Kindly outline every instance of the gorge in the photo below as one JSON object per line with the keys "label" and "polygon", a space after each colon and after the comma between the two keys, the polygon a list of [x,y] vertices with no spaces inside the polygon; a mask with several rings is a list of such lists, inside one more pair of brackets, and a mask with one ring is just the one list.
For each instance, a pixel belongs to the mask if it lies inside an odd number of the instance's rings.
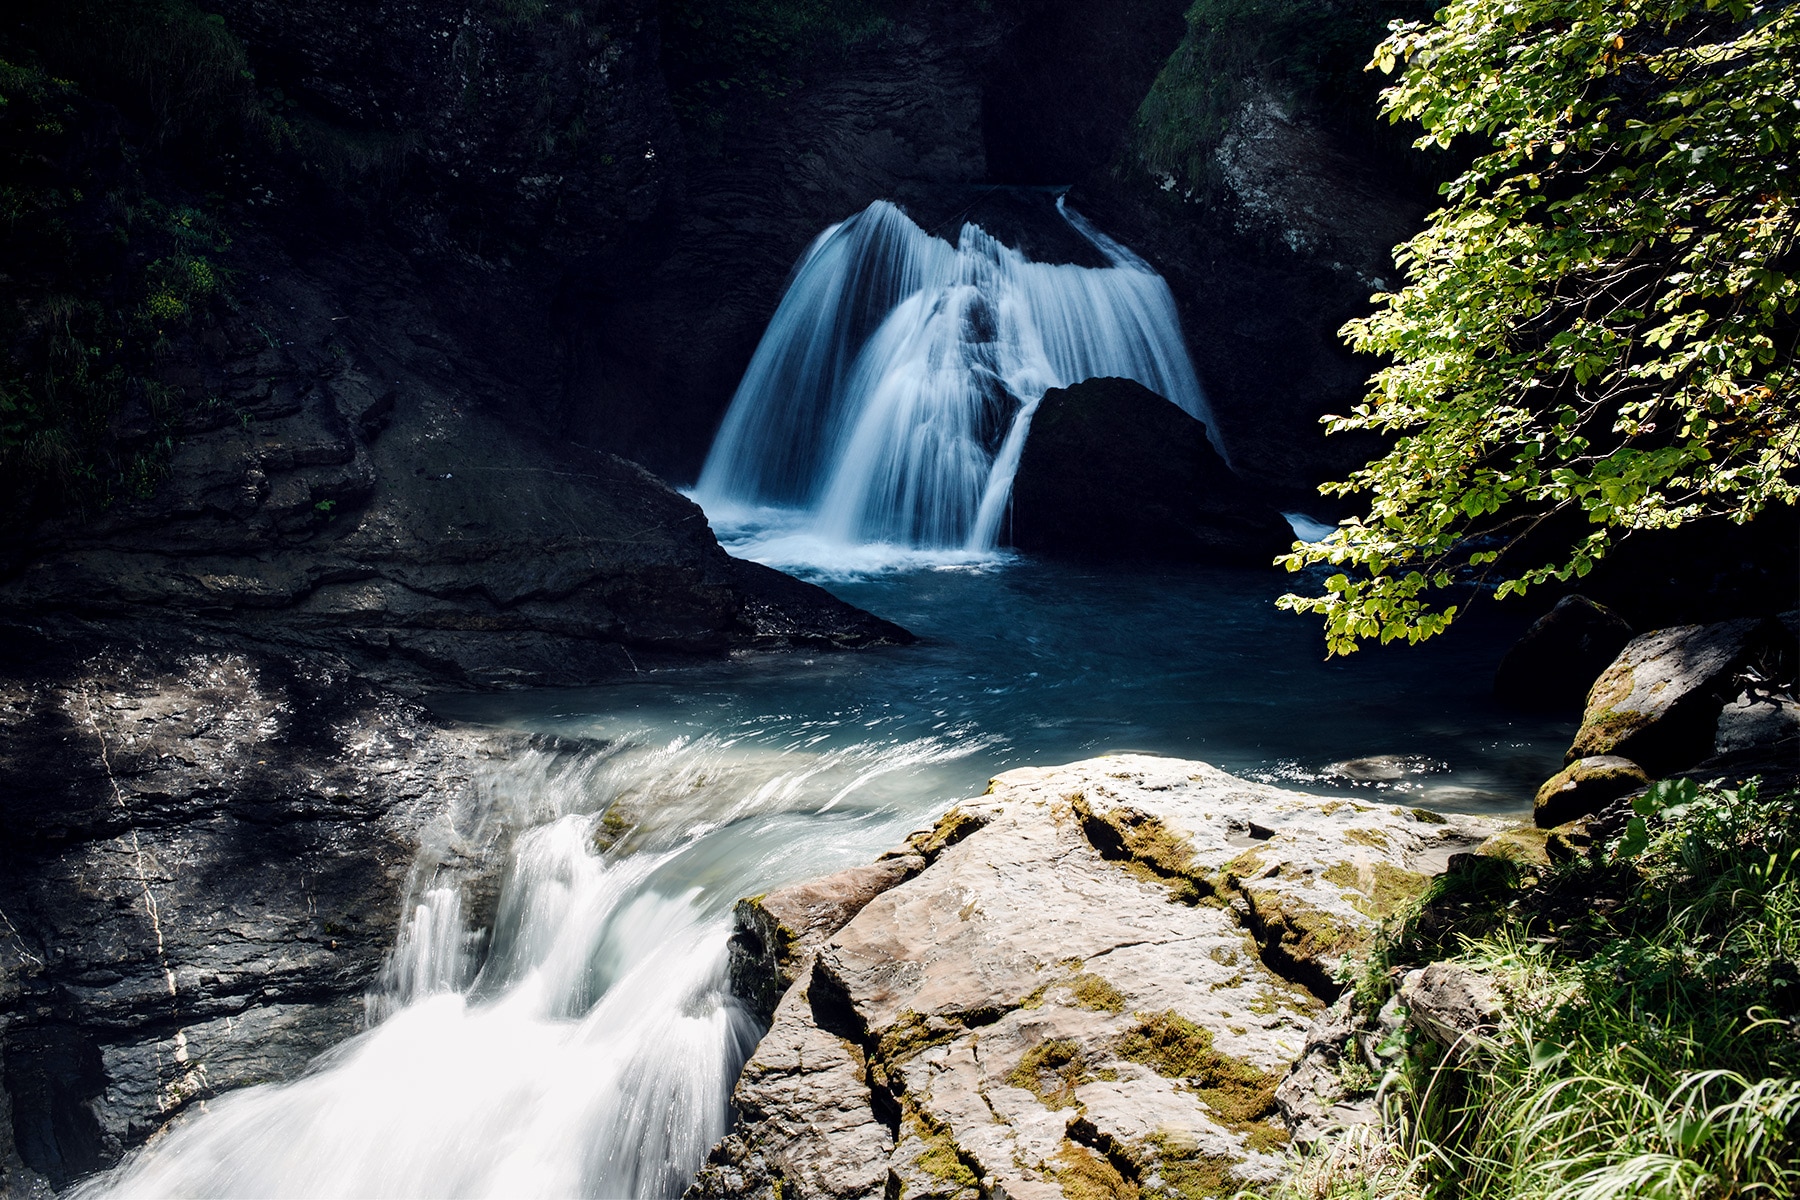
{"label": "gorge", "polygon": [[[1278,1185],[1336,1110],[1372,1113],[1336,1056],[1398,1038],[1405,1018],[1353,974],[1383,925],[1467,874],[1533,888],[1554,854],[1611,853],[1649,777],[1592,759],[1681,736],[1663,773],[1777,780],[1796,730],[1793,512],[1642,539],[1579,581],[1497,605],[1485,578],[1458,576],[1469,606],[1449,636],[1327,658],[1315,624],[1275,610],[1283,590],[1330,590],[1324,568],[1284,577],[1270,558],[1361,510],[1318,489],[1385,451],[1386,433],[1324,437],[1319,418],[1361,402],[1375,359],[1348,351],[1337,330],[1400,281],[1392,248],[1421,228],[1453,156],[1415,154],[1379,121],[1365,60],[1401,4],[872,0],[69,0],[0,28],[0,149],[8,170],[0,541],[0,1197],[111,1196],[1209,1196]],[[1619,696],[1662,695],[1677,716],[1628,743],[1580,699],[1603,669]]]}

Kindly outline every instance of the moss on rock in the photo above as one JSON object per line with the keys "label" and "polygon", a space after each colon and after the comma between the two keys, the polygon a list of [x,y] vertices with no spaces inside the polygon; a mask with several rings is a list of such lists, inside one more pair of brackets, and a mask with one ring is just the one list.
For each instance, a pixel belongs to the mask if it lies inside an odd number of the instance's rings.
{"label": "moss on rock", "polygon": [[1595,813],[1612,800],[1649,785],[1650,777],[1635,761],[1612,755],[1591,755],[1571,763],[1543,784],[1536,794],[1533,811],[1534,823],[1541,829],[1548,829]]}
{"label": "moss on rock", "polygon": [[1120,805],[1101,812],[1096,810],[1083,794],[1070,796],[1071,807],[1088,839],[1105,858],[1123,863],[1126,869],[1144,879],[1167,886],[1173,900],[1193,905],[1216,894],[1217,888],[1209,873],[1195,864],[1193,847],[1156,817]]}
{"label": "moss on rock", "polygon": [[1050,1108],[1058,1109],[1075,1105],[1075,1089],[1095,1077],[1088,1068],[1079,1044],[1071,1039],[1053,1039],[1044,1042],[1028,1051],[1007,1077],[1008,1084],[1033,1092]]}
{"label": "moss on rock", "polygon": [[1185,1082],[1209,1109],[1228,1125],[1258,1120],[1273,1111],[1276,1078],[1251,1063],[1219,1052],[1214,1046],[1211,1032],[1173,1011],[1141,1016],[1138,1026],[1121,1038],[1114,1050],[1120,1057],[1149,1067],[1160,1075]]}

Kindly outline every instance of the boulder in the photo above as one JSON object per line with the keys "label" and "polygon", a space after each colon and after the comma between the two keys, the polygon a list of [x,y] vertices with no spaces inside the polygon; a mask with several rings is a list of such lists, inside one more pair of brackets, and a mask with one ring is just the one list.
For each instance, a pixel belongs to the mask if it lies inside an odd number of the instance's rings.
{"label": "boulder", "polygon": [[1494,679],[1494,694],[1502,703],[1525,709],[1578,710],[1593,682],[1633,637],[1633,629],[1624,619],[1610,609],[1581,595],[1563,596],[1549,612],[1536,620],[1502,658]]}
{"label": "boulder", "polygon": [[1609,802],[1621,796],[1648,786],[1652,778],[1636,763],[1620,756],[1597,755],[1582,758],[1570,764],[1540,787],[1534,801],[1534,822],[1539,829],[1548,829],[1596,813]]}
{"label": "boulder", "polygon": [[[741,1119],[701,1171],[689,1197],[818,1196],[1054,1197],[1137,1193],[1224,1194],[1281,1174],[1278,1082],[1306,1048],[1313,1020],[1337,990],[1330,971],[1455,853],[1473,847],[1498,828],[1497,822],[1319,798],[1241,780],[1201,763],[1121,754],[1059,768],[1013,770],[912,837],[898,859],[924,859],[925,868],[874,896],[822,946],[783,997],[733,1096]],[[822,880],[815,895],[858,889]]]}
{"label": "boulder", "polygon": [[1533,825],[1520,825],[1500,831],[1481,844],[1475,853],[1516,863],[1522,866],[1549,866],[1550,860],[1547,847],[1548,831]]}
{"label": "boulder", "polygon": [[1620,756],[1639,763],[1654,776],[1690,767],[1711,753],[1718,713],[1727,698],[1740,691],[1734,679],[1740,670],[1782,633],[1778,624],[1754,619],[1740,619],[1709,625],[1681,625],[1634,637],[1590,689],[1582,722],[1566,758],[1567,763],[1591,756]]}
{"label": "boulder", "polygon": [[1307,1033],[1303,1053],[1275,1091],[1275,1099],[1293,1142],[1300,1147],[1311,1146],[1336,1130],[1376,1122],[1380,1117],[1370,1097],[1352,1098],[1343,1070],[1357,1061],[1359,1023],[1353,1011],[1350,996],[1346,995],[1317,1017]]}
{"label": "boulder", "polygon": [[1746,690],[1720,711],[1715,730],[1713,751],[1715,755],[1733,754],[1758,748],[1773,748],[1800,743],[1800,704],[1790,697],[1771,693]]}
{"label": "boulder", "polygon": [[1406,1022],[1409,1027],[1446,1048],[1453,1056],[1495,1034],[1505,1009],[1490,979],[1474,968],[1455,963],[1435,962],[1406,974],[1399,992],[1399,1003],[1407,1012]]}
{"label": "boulder", "polygon": [[1011,544],[1029,552],[1085,558],[1269,562],[1293,542],[1286,520],[1233,473],[1209,441],[1205,425],[1159,395],[1131,380],[1102,378],[1047,392],[1038,405],[1014,482],[1010,530]]}

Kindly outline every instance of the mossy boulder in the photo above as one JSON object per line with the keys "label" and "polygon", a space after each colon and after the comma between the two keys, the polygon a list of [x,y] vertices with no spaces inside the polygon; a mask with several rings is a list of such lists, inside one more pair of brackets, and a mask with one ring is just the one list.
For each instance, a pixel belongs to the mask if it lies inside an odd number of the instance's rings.
{"label": "mossy boulder", "polygon": [[1689,767],[1711,754],[1718,713],[1727,699],[1739,692],[1733,681],[1738,672],[1785,637],[1785,630],[1773,620],[1741,619],[1713,624],[1676,626],[1644,634],[1632,640],[1594,684],[1588,695],[1583,721],[1565,760],[1570,763],[1593,756],[1617,756],[1634,760],[1655,776]]}
{"label": "mossy boulder", "polygon": [[1647,786],[1652,781],[1647,772],[1636,762],[1619,756],[1597,755],[1579,759],[1544,783],[1537,792],[1534,803],[1534,823],[1541,829],[1548,829],[1595,813],[1612,800]]}
{"label": "mossy boulder", "polygon": [[1068,557],[1200,561],[1251,561],[1265,565],[1293,542],[1285,519],[1234,473],[1209,440],[1206,426],[1171,402],[1130,379],[1101,378],[1046,392],[1035,414],[1014,482],[1011,542],[1021,550]]}
{"label": "mossy boulder", "polygon": [[1503,657],[1494,677],[1495,698],[1512,707],[1537,710],[1578,710],[1594,681],[1630,641],[1634,632],[1630,624],[1609,608],[1578,594],[1562,597],[1550,611],[1535,621]]}

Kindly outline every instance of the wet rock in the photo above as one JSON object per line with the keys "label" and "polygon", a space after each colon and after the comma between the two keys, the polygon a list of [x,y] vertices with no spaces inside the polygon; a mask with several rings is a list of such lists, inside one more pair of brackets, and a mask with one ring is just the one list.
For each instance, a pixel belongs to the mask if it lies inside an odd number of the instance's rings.
{"label": "wet rock", "polygon": [[1288,523],[1232,472],[1208,440],[1205,426],[1167,400],[1130,379],[1094,379],[1046,393],[1035,414],[1014,483],[1010,531],[1013,544],[1026,551],[1077,557],[1269,562],[1292,543]]}
{"label": "wet rock", "polygon": [[732,1098],[739,1116],[739,1128],[714,1148],[687,1194],[691,1199],[767,1195],[774,1184],[781,1194],[846,1200],[884,1196],[895,1141],[890,1128],[876,1117],[867,1081],[865,1056],[857,1043],[822,1029],[813,1017],[810,1002],[812,978],[810,963],[777,1007],[770,1028],[740,1076]]}
{"label": "wet rock", "polygon": [[[79,635],[151,642],[195,630],[248,647],[335,656],[373,681],[405,691],[575,684],[619,676],[671,658],[790,647],[836,648],[909,641],[910,635],[800,581],[726,555],[698,507],[638,466],[609,455],[541,441],[510,427],[461,387],[415,380],[396,392],[379,377],[379,345],[339,339],[324,347],[295,346],[262,400],[246,399],[243,420],[192,433],[174,449],[168,481],[151,499],[122,505],[91,521],[47,524],[9,577],[0,574],[0,613]],[[285,306],[320,321],[323,298],[295,284]],[[389,411],[379,432],[365,430],[355,415],[375,397],[384,397]]]}
{"label": "wet rock", "polygon": [[1568,762],[1592,756],[1620,756],[1639,763],[1654,776],[1692,766],[1711,751],[1718,711],[1727,697],[1738,693],[1734,677],[1770,640],[1776,625],[1754,619],[1741,619],[1710,625],[1683,625],[1644,634],[1632,640],[1594,684],[1588,696],[1582,724],[1566,757]]}
{"label": "wet rock", "polygon": [[1550,828],[1595,813],[1612,800],[1645,787],[1651,782],[1650,776],[1636,763],[1626,758],[1609,755],[1596,755],[1582,758],[1570,764],[1540,787],[1534,799],[1534,822],[1540,828]]}
{"label": "wet rock", "polygon": [[1526,709],[1579,709],[1592,684],[1630,640],[1634,633],[1628,622],[1607,607],[1576,593],[1561,598],[1549,612],[1535,621],[1503,657],[1494,677],[1495,696],[1503,703]]}
{"label": "wet rock", "polygon": [[[1057,768],[1013,770],[909,840],[905,853],[926,858],[925,869],[877,895],[819,948],[810,972],[782,997],[770,1035],[751,1058],[736,1096],[743,1119],[715,1152],[692,1196],[761,1196],[777,1181],[815,1195],[1054,1196],[1096,1185],[1154,1195],[1202,1194],[1275,1178],[1280,1172],[1277,1082],[1303,1050],[1321,999],[1306,983],[1330,985],[1328,963],[1369,935],[1378,917],[1455,853],[1483,841],[1497,826],[1475,818],[1428,818],[1407,809],[1329,801],[1240,780],[1200,763],[1122,755]],[[1272,913],[1308,930],[1330,929],[1312,945],[1286,935]],[[834,1160],[832,1130],[850,1130]]]}
{"label": "wet rock", "polygon": [[1416,776],[1449,772],[1450,767],[1442,761],[1407,755],[1373,755],[1334,762],[1324,767],[1324,773],[1357,784],[1389,784],[1402,782]]}
{"label": "wet rock", "polygon": [[41,642],[38,657],[19,661],[34,635],[12,627],[0,698],[0,908],[6,953],[0,957],[0,1044],[19,1162],[57,1187],[113,1161],[193,1104],[230,1087],[287,1078],[361,1025],[365,991],[393,941],[395,916],[420,826],[465,793],[489,748],[486,738],[442,728],[421,710],[326,664],[195,646],[180,650],[116,649],[73,656]]}
{"label": "wet rock", "polygon": [[1450,1054],[1457,1054],[1496,1033],[1505,1008],[1490,979],[1475,969],[1458,964],[1440,962],[1409,972],[1401,983],[1399,1004],[1407,1010],[1407,1025],[1445,1047]]}

